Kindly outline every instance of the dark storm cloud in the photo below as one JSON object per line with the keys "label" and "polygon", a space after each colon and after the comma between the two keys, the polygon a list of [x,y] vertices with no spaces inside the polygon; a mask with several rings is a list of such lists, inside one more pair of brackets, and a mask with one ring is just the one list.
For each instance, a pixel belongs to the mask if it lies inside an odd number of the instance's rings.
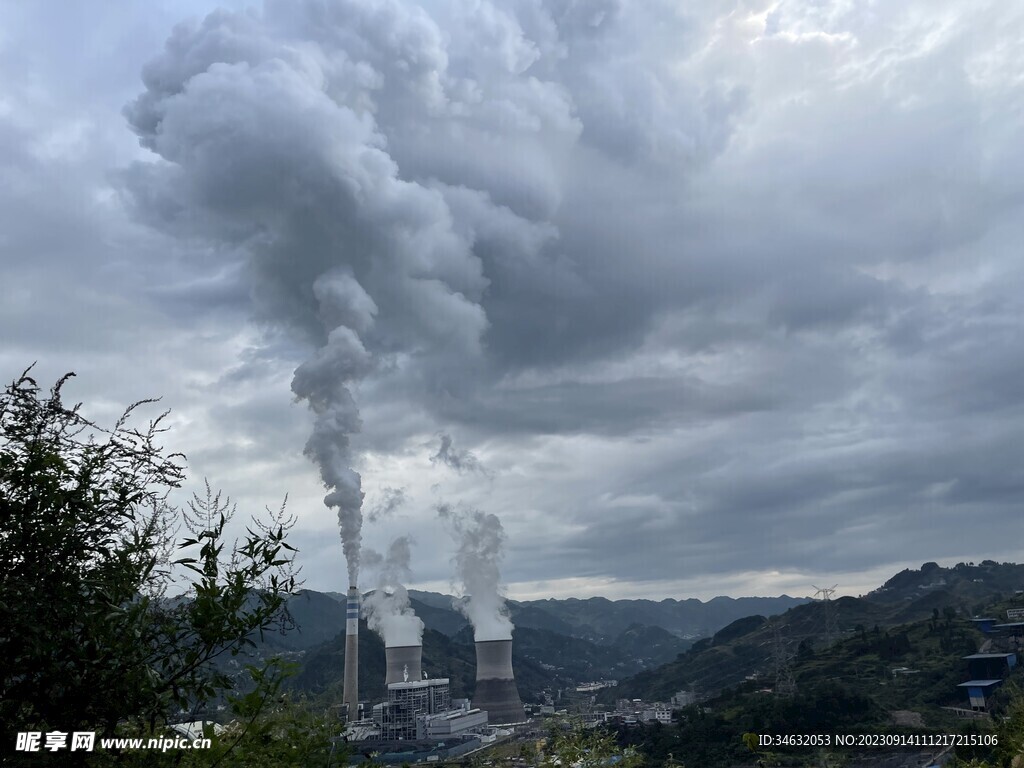
{"label": "dark storm cloud", "polygon": [[[139,20],[105,19],[89,45],[109,52],[93,70],[61,51],[0,48],[0,210],[4,271],[0,315],[13,343],[0,353],[12,370],[42,352],[140,368],[112,393],[177,396],[191,455],[244,485],[254,472],[307,488],[309,470],[298,456],[310,418],[290,405],[290,372],[322,345],[335,325],[353,328],[372,361],[351,393],[361,407],[363,433],[352,438],[354,465],[375,489],[403,488],[403,515],[379,515],[377,526],[409,525],[424,551],[443,546],[430,533],[436,435],[456,435],[448,456],[484,456],[490,475],[455,471],[445,492],[500,517],[508,535],[507,580],[616,579],[643,584],[734,572],[821,572],[963,556],[974,559],[1001,545],[987,533],[1011,525],[1024,495],[1024,473],[1013,461],[1020,440],[1024,274],[1019,257],[1024,186],[1020,12],[996,3],[968,12],[952,3],[913,2],[880,10],[862,4],[740,1],[682,6],[665,2],[309,2],[239,12],[193,7],[194,20],[147,37]],[[447,582],[447,563],[417,556],[417,575]],[[310,572],[333,579],[330,552],[312,547]],[[146,150],[134,153],[115,108],[130,100],[126,116]],[[18,88],[26,68],[37,73],[44,89]],[[53,38],[75,39],[74,17]],[[370,491],[372,509],[392,497]]]}
{"label": "dark storm cloud", "polygon": [[[213,211],[243,225],[266,207],[295,211],[296,247],[324,253],[283,281],[293,310],[272,310],[288,319],[308,311],[303,286],[333,262],[318,239],[372,250],[373,237],[359,220],[324,225],[331,184],[313,172],[302,177],[313,198],[280,198],[293,174],[312,160],[267,144],[265,125],[303,126],[301,102],[349,112],[348,133],[437,200],[436,212],[479,264],[472,297],[486,316],[480,352],[417,371],[422,352],[400,361],[375,386],[374,395],[414,402],[481,437],[518,434],[634,436],[679,431],[677,441],[711,430],[705,449],[721,460],[713,472],[682,465],[668,440],[662,471],[639,467],[567,516],[585,526],[566,561],[578,570],[581,556],[602,563],[612,543],[629,578],[653,578],[646,550],[665,550],[674,530],[719,555],[726,540],[756,568],[799,562],[807,541],[824,542],[863,518],[866,535],[877,535],[879,504],[897,519],[912,516],[920,493],[970,470],[919,441],[920,466],[905,459],[916,412],[943,432],[970,410],[1014,408],[1012,340],[979,332],[996,319],[977,305],[928,284],[928,264],[952,266],[947,254],[970,248],[1017,204],[982,160],[992,129],[977,118],[979,92],[951,62],[966,56],[954,33],[917,52],[911,42],[885,66],[876,63],[879,30],[858,13],[817,14],[797,4],[777,7],[731,69],[708,53],[710,39],[734,45],[720,18],[608,2],[599,8],[521,3],[510,6],[412,5],[306,4],[295,14],[270,3],[262,16],[213,15],[198,30],[179,30],[166,56],[148,70],[149,94],[134,107],[136,127],[160,119],[164,156],[186,169],[196,136],[173,143],[173,113],[160,116],[147,99],[174,108],[160,93],[189,92],[245,63],[244,82],[224,85],[228,100],[258,93],[259,133],[224,153],[238,159],[214,175],[208,163],[181,182],[172,216],[199,223]],[[794,54],[823,65],[800,84],[749,78],[760,67],[792,71]],[[951,484],[1002,497],[1017,486],[990,476]],[[326,158],[336,141],[309,122],[301,144]],[[767,548],[737,545],[739,521],[764,528]],[[688,542],[680,553],[697,570],[714,567]],[[380,322],[409,311],[382,295]],[[391,349],[410,325],[400,322],[377,343]],[[999,311],[1011,325],[1021,307],[1007,297]],[[432,460],[466,468],[443,444]],[[639,501],[602,508],[637,485]],[[846,88],[832,89],[827,73],[845,71]],[[793,99],[799,87],[816,89],[814,100]],[[219,191],[238,176],[242,194]],[[881,89],[879,65],[897,87]],[[270,98],[261,71],[281,89]],[[1001,449],[982,438],[981,456]]]}
{"label": "dark storm cloud", "polygon": [[441,434],[439,441],[439,446],[435,454],[430,457],[430,463],[446,466],[460,474],[469,473],[487,474],[485,467],[474,454],[467,450],[461,450],[453,446],[453,438],[447,434]]}

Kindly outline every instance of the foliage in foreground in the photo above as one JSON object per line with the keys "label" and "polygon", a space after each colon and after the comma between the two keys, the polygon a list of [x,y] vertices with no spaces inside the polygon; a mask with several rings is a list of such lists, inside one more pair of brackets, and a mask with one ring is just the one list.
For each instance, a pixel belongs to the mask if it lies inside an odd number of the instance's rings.
{"label": "foliage in foreground", "polygon": [[573,766],[577,768],[605,768],[611,764],[620,768],[634,768],[645,764],[640,754],[630,748],[620,748],[612,734],[602,728],[587,727],[579,720],[567,724],[559,723],[553,725],[541,751],[541,758],[539,764],[542,768]]}
{"label": "foliage in foreground", "polygon": [[[165,413],[141,428],[132,425],[136,410],[150,400],[130,406],[111,429],[102,428],[62,402],[62,388],[73,374],[66,375],[45,396],[27,371],[0,395],[0,719],[4,754],[37,766],[50,759],[63,764],[147,763],[144,753],[12,753],[18,731],[95,731],[98,738],[129,734],[166,735],[169,722],[192,719],[201,711],[234,696],[233,707],[244,726],[230,748],[163,756],[158,763],[258,765],[241,758],[265,749],[280,734],[315,733],[320,744],[321,724],[276,700],[284,670],[274,662],[251,669],[250,693],[235,693],[235,682],[215,661],[241,653],[260,634],[286,621],[285,600],[298,588],[293,563],[295,550],[284,540],[292,522],[282,510],[253,521],[242,540],[226,540],[234,507],[209,490],[180,511],[167,506],[167,496],[184,478],[183,455],[166,454],[158,442]],[[167,598],[177,572],[190,576],[183,597]]]}

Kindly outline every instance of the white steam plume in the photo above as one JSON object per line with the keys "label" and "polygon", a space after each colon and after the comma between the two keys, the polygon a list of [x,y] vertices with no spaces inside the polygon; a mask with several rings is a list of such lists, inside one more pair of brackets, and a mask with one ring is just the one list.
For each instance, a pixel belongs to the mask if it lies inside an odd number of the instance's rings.
{"label": "white steam plume", "polygon": [[501,522],[496,515],[476,510],[457,509],[443,502],[436,507],[437,511],[458,545],[454,561],[461,584],[463,599],[455,601],[455,605],[473,624],[475,641],[511,639],[513,626],[509,617],[504,597],[500,593],[500,574],[499,565],[503,556],[502,547],[506,537]]}
{"label": "white steam plume", "polygon": [[411,538],[404,536],[393,540],[386,556],[371,558],[378,569],[376,588],[363,602],[369,627],[381,636],[386,647],[421,645],[422,641],[423,623],[411,607],[405,583],[412,577],[409,569]]}

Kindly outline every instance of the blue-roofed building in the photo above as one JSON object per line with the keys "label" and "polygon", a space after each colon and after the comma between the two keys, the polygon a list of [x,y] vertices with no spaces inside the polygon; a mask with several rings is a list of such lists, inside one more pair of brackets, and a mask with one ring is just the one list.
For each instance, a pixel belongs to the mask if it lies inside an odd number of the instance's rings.
{"label": "blue-roofed building", "polygon": [[1015,637],[1019,637],[1024,636],[1024,622],[1007,622],[1009,623],[996,624],[992,627],[992,631],[997,632]]}
{"label": "blue-roofed building", "polygon": [[987,711],[987,703],[989,698],[996,689],[1002,684],[1002,679],[979,679],[977,680],[970,680],[960,684],[956,687],[966,689],[970,708],[975,711]]}
{"label": "blue-roofed building", "polygon": [[995,618],[974,618],[970,620],[978,630],[986,634],[992,633],[994,627],[999,620]]}
{"label": "blue-roofed building", "polygon": [[969,674],[972,679],[1002,679],[1008,676],[1009,672],[1016,666],[1017,658],[1016,653],[976,653],[963,657],[968,663]]}

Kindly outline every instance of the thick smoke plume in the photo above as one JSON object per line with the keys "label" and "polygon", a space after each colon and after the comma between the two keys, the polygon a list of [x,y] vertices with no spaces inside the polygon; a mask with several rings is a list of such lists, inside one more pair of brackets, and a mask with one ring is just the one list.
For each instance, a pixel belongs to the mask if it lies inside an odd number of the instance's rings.
{"label": "thick smoke plume", "polygon": [[[487,320],[479,303],[487,283],[473,248],[476,217],[498,209],[483,195],[451,189],[435,180],[407,181],[386,148],[390,143],[380,120],[385,114],[411,126],[423,110],[440,109],[444,103],[442,38],[421,12],[383,14],[360,3],[268,3],[261,14],[217,11],[200,23],[177,26],[163,53],[144,68],[145,91],[125,112],[142,145],[160,157],[158,163],[137,163],[124,174],[124,186],[138,217],[204,250],[212,258],[243,262],[260,319],[295,332],[315,353],[295,370],[291,389],[316,415],[305,452],[316,464],[328,492],[323,502],[337,511],[350,585],[358,585],[363,493],[351,441],[361,426],[354,388],[383,361],[411,376],[423,391],[455,391],[446,382],[478,355]],[[447,196],[476,199],[475,213],[457,216]],[[397,116],[393,108],[401,103],[410,112]],[[396,60],[407,65],[389,76]]]}
{"label": "thick smoke plume", "polygon": [[[266,0],[260,8],[241,12],[220,10],[175,28],[163,51],[143,69],[144,92],[124,110],[130,125],[156,160],[135,163],[122,176],[122,189],[137,218],[170,234],[213,275],[245,274],[259,319],[302,340],[292,390],[316,415],[306,448],[328,490],[324,503],[337,510],[351,586],[359,572],[363,493],[353,436],[360,432],[359,385],[367,376],[390,377],[390,394],[453,421],[488,405],[485,384],[503,379],[504,368],[563,364],[568,350],[592,350],[586,341],[596,332],[632,345],[648,324],[647,278],[629,281],[616,264],[623,242],[632,247],[650,227],[646,216],[624,230],[621,216],[600,222],[591,212],[637,168],[658,204],[670,199],[646,182],[650,168],[664,168],[669,179],[715,155],[727,140],[736,103],[729,82],[703,78],[695,88],[682,75],[679,40],[688,35],[690,20],[680,15],[660,33],[662,14],[648,4],[601,0],[589,3],[471,0]],[[441,450],[437,459],[465,472],[469,458]],[[640,253],[637,264],[652,265],[656,254]],[[678,280],[660,281],[675,297]]]}
{"label": "thick smoke plume", "polygon": [[368,558],[378,569],[376,589],[362,601],[369,627],[382,637],[386,647],[421,645],[422,641],[423,623],[411,607],[407,590],[405,585],[411,577],[410,564],[411,538],[403,536],[396,539],[391,543],[386,556]]}
{"label": "thick smoke plume", "polygon": [[437,506],[437,511],[455,540],[457,547],[454,563],[461,582],[462,599],[454,604],[470,621],[474,628],[474,636],[476,641],[511,639],[513,626],[509,617],[504,597],[500,593],[500,563],[503,556],[502,548],[506,537],[498,516],[477,510],[458,509],[443,503]]}
{"label": "thick smoke plume", "polygon": [[362,521],[361,508],[363,497],[360,475],[351,468],[352,460],[349,435],[358,431],[360,426],[358,410],[348,387],[367,373],[372,364],[370,356],[353,329],[340,325],[329,333],[327,345],[319,350],[315,358],[302,364],[295,372],[291,389],[300,399],[305,400],[316,415],[313,433],[305,445],[305,453],[319,465],[322,481],[331,490],[324,499],[325,505],[337,509],[340,531],[350,587],[358,584],[359,559]]}

